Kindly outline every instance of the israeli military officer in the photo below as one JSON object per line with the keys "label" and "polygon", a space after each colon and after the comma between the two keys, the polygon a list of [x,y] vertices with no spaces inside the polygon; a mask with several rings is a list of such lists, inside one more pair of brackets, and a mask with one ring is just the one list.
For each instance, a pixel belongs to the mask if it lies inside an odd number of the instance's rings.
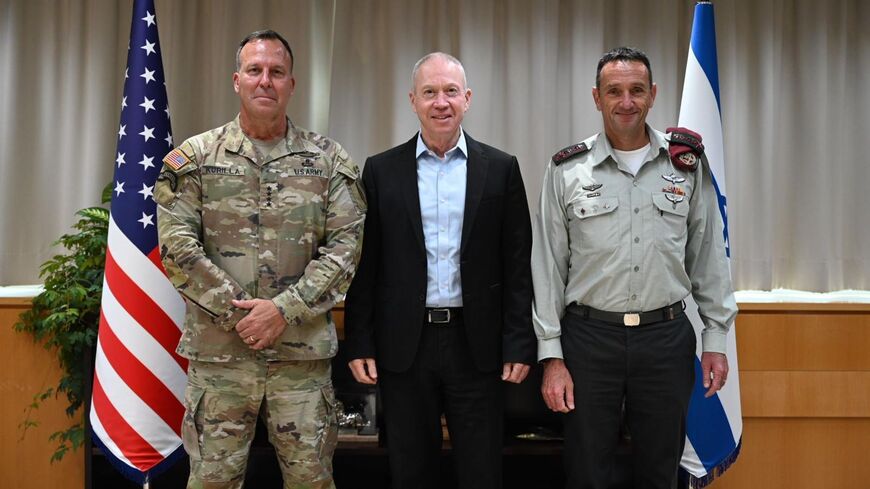
{"label": "israeli military officer", "polygon": [[240,100],[240,113],[232,122],[189,139],[167,155],[156,189],[161,257],[167,273],[186,301],[186,316],[178,353],[190,360],[182,437],[190,462],[189,488],[239,488],[243,485],[248,454],[258,416],[262,415],[280,464],[285,488],[334,488],[330,462],[337,441],[335,398],[331,381],[330,360],[337,352],[337,337],[330,310],[343,297],[356,268],[366,207],[356,165],[337,142],[295,126],[285,114],[294,91],[293,54],[286,40],[275,31],[256,31],[241,40],[232,84]]}
{"label": "israeli military officer", "polygon": [[684,298],[693,293],[704,323],[702,370],[708,397],[723,386],[727,378],[726,334],[737,312],[724,248],[723,225],[700,135],[678,127],[665,134],[645,124],[657,94],[647,55],[633,48],[617,48],[600,57],[592,97],[603,118],[604,132],[557,152],[547,166],[537,215],[533,222],[533,320],[538,340],[538,359],[545,362],[542,392],[549,409],[564,413],[567,488],[609,488],[623,403],[633,445],[634,488],[673,488],[685,440],[685,419],[694,379],[695,332],[684,312]]}

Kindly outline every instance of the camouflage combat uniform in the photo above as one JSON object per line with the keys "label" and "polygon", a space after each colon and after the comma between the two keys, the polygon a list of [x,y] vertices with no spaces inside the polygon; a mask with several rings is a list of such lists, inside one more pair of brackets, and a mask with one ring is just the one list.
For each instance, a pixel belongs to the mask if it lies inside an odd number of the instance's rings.
{"label": "camouflage combat uniform", "polygon": [[[287,136],[266,155],[260,155],[242,131],[237,118],[228,124],[189,139],[164,158],[164,168],[153,192],[158,203],[158,228],[162,261],[171,280],[186,301],[186,316],[178,353],[190,360],[184,432],[185,448],[191,456],[191,487],[240,487],[254,427],[263,399],[270,439],[278,452],[286,487],[332,487],[331,462],[336,430],[329,360],[337,351],[337,337],[330,310],[346,291],[358,261],[366,203],[358,183],[359,169],[336,142],[288,123]],[[247,311],[233,307],[231,299],[271,299],[288,323],[282,335],[272,346],[256,352],[243,342],[234,328]]]}

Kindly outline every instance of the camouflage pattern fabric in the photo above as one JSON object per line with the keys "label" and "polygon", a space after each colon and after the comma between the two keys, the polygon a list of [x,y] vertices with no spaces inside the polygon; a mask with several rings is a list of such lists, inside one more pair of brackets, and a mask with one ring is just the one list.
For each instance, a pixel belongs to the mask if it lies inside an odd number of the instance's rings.
{"label": "camouflage pattern fabric", "polygon": [[182,430],[183,443],[190,457],[191,472],[187,487],[193,489],[226,489],[242,487],[251,443],[258,414],[262,412],[269,434],[269,440],[275,447],[284,481],[284,488],[305,489],[335,488],[332,477],[332,458],[337,442],[337,421],[329,360],[271,362],[250,361],[230,362],[190,362],[188,384],[185,398],[186,412]]}
{"label": "camouflage pattern fabric", "polygon": [[[288,125],[287,136],[266,155],[260,155],[241,129],[238,118],[226,125],[188,139],[164,158],[164,168],[153,192],[158,205],[158,231],[162,261],[170,278],[184,298],[187,306],[183,335],[177,350],[180,355],[193,360],[222,362],[258,358],[268,360],[328,359],[337,352],[337,336],[329,310],[343,298],[358,263],[366,205],[360,185],[358,168],[341,146],[326,137]],[[231,306],[232,299],[272,299],[289,325],[274,346],[257,352],[249,348],[233,329],[247,311]]]}

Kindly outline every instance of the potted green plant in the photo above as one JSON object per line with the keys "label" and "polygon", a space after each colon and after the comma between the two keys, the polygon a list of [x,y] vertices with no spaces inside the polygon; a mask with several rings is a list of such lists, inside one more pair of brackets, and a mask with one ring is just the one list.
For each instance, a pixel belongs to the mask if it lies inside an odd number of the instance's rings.
{"label": "potted green plant", "polygon": [[[109,219],[109,211],[103,207],[89,207],[77,211],[78,220],[73,226],[75,232],[63,235],[55,242],[64,248],[63,252],[52,257],[40,267],[40,277],[44,282],[44,290],[33,299],[31,309],[23,313],[15,327],[16,331],[29,333],[48,350],[56,351],[63,374],[57,385],[36,394],[27,409],[22,426],[24,431],[39,424],[33,419],[34,412],[48,397],[65,395],[69,402],[65,412],[71,419],[76,416],[88,393],[86,388],[93,373],[90,363],[96,343],[99,321]],[[48,438],[58,444],[51,458],[52,462],[61,460],[68,451],[78,449],[85,440],[84,413],[80,413],[77,422],[67,429],[55,432]],[[110,201],[112,189],[111,184],[103,190],[102,205]]]}

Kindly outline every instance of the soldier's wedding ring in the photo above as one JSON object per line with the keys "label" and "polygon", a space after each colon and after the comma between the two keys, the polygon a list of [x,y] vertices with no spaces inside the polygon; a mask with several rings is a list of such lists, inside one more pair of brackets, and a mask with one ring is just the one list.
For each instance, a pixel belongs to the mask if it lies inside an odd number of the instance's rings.
{"label": "soldier's wedding ring", "polygon": [[249,337],[249,344],[252,344],[256,342],[256,338],[252,335],[250,336]]}

